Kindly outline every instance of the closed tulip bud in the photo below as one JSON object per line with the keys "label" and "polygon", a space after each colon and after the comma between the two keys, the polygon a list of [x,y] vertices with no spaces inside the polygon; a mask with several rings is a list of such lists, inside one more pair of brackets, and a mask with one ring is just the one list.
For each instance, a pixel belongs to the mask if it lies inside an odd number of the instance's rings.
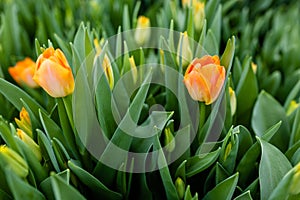
{"label": "closed tulip bud", "polygon": [[137,78],[138,74],[137,69],[134,58],[132,55],[129,59],[129,61],[130,65],[133,78],[134,83],[136,83],[138,76]]}
{"label": "closed tulip bud", "polygon": [[251,62],[251,67],[254,73],[255,75],[257,71],[257,64],[256,64],[253,62]]}
{"label": "closed tulip bud", "polygon": [[6,165],[3,167],[7,167],[9,168],[19,176],[19,177],[24,178],[28,175],[28,166],[25,160],[16,152],[8,147],[4,145],[0,146],[0,158],[1,164],[2,164]]}
{"label": "closed tulip bud", "polygon": [[36,63],[29,58],[25,58],[24,60],[17,62],[15,66],[13,67],[9,67],[8,70],[9,73],[12,77],[19,85],[24,85],[33,88],[39,87],[39,86],[33,79]]}
{"label": "closed tulip bud", "polygon": [[210,56],[206,55],[201,58],[194,59],[187,69],[184,76],[184,83],[191,97],[196,101],[205,102],[206,106],[212,103],[216,100],[219,95],[224,83],[225,79],[225,68],[220,65],[220,61],[218,56]]}
{"label": "closed tulip bud", "polygon": [[227,158],[231,151],[232,147],[232,146],[231,142],[229,142],[226,147],[225,150],[224,156],[224,160],[225,162]]}
{"label": "closed tulip bud", "polygon": [[289,189],[289,193],[295,195],[299,194],[300,192],[300,161],[294,168],[294,174],[292,180],[291,185]]}
{"label": "closed tulip bud", "polygon": [[204,23],[205,17],[205,13],[204,6],[205,6],[203,2],[200,2],[196,1],[195,3],[194,1],[193,8],[193,15],[194,15],[193,17],[195,30],[199,32],[202,28]]}
{"label": "closed tulip bud", "polygon": [[180,37],[177,49],[177,63],[179,66],[180,62],[180,57],[182,62],[182,67],[185,69],[190,62],[192,61],[193,55],[190,45],[188,36],[186,30],[185,32],[180,34]]}
{"label": "closed tulip bud", "polygon": [[235,114],[237,105],[235,92],[230,86],[229,88],[230,104],[231,112],[232,117],[234,114]]}
{"label": "closed tulip bud", "polygon": [[30,137],[22,130],[21,129],[17,129],[17,135],[24,143],[28,145],[28,146],[32,151],[38,160],[41,161],[42,159],[41,151],[39,145]]}
{"label": "closed tulip bud", "polygon": [[298,103],[294,100],[292,100],[289,105],[286,112],[287,116],[291,115],[300,105],[300,103]]}
{"label": "closed tulip bud", "polygon": [[36,64],[36,69],[33,78],[49,95],[56,98],[59,97],[64,97],[68,95],[73,93],[74,89],[74,78],[71,69],[63,52],[59,49],[54,50],[54,47],[48,47],[38,58]]}
{"label": "closed tulip bud", "polygon": [[137,24],[134,37],[137,44],[141,46],[148,42],[148,41],[150,38],[151,32],[150,28],[149,28],[151,24],[150,23],[150,19],[144,16],[139,16],[137,20]]}
{"label": "closed tulip bud", "polygon": [[[112,89],[114,85],[114,79],[113,72],[111,64],[109,57],[105,53],[102,63],[102,67],[109,84],[110,88]],[[99,41],[96,39],[94,39],[94,45],[96,49],[96,59],[99,56],[102,51],[100,44],[99,46]]]}
{"label": "closed tulip bud", "polygon": [[24,107],[20,110],[19,117],[20,119],[15,118],[15,121],[19,128],[23,130],[31,137],[32,137],[32,130],[30,118],[28,113]]}
{"label": "closed tulip bud", "polygon": [[185,184],[183,180],[179,177],[178,176],[175,182],[175,186],[177,190],[178,195],[180,199],[183,199],[185,192]]}
{"label": "closed tulip bud", "polygon": [[164,141],[165,147],[168,152],[172,152],[175,148],[175,140],[170,128],[166,128],[164,131],[164,135],[165,133],[164,138],[165,138]]}

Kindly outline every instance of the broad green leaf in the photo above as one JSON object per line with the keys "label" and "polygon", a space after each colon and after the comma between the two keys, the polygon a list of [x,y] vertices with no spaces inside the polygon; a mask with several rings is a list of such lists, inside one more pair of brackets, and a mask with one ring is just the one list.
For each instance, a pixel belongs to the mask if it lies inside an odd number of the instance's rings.
{"label": "broad green leaf", "polygon": [[218,47],[217,41],[214,34],[211,29],[208,29],[208,30],[205,41],[204,42],[203,46],[205,50],[206,50],[209,55],[219,55],[219,45]]}
{"label": "broad green leaf", "polygon": [[256,77],[250,65],[251,61],[251,57],[247,57],[244,61],[242,65],[242,72],[240,76],[241,77],[234,77],[235,79],[238,78],[238,84],[236,88],[237,108],[236,112],[237,118],[237,122],[240,124],[244,125],[248,125],[248,124],[250,120],[252,109],[253,107],[258,94],[258,87]]}
{"label": "broad green leaf", "polygon": [[39,115],[38,112],[39,109],[45,112],[46,114],[46,112],[41,105],[40,105],[32,98],[25,92],[21,89],[5,80],[1,78],[0,79],[0,93],[9,101],[20,111],[23,106],[23,104],[21,100],[20,99],[27,103],[27,104],[31,109],[35,116],[36,117],[38,118]]}
{"label": "broad green leaf", "polygon": [[64,138],[62,130],[60,128],[50,117],[40,110],[39,111],[39,118],[42,124],[43,128],[44,129],[46,134],[49,139],[57,138],[58,139],[62,142],[65,143],[65,138]]}
{"label": "broad green leaf", "polygon": [[81,195],[78,190],[77,190],[72,186],[65,182],[61,177],[56,175],[52,175],[51,177],[50,175],[51,184],[55,199],[75,199],[80,200],[87,199]]}
{"label": "broad green leaf", "polygon": [[30,185],[26,182],[13,173],[11,170],[7,169],[5,171],[6,179],[7,181],[13,196],[15,200],[33,199],[42,200],[46,199],[44,195],[39,191],[35,188]]}
{"label": "broad green leaf", "polygon": [[[254,178],[256,177],[254,175],[256,171],[256,163],[260,153],[259,145],[256,141],[248,150],[242,158],[238,165],[237,166],[236,171],[240,172],[239,181],[239,185],[243,187],[244,187],[252,180],[251,177]],[[279,128],[281,124],[281,122],[279,122],[271,127],[263,134],[262,139],[266,141],[269,141],[277,131]]]}
{"label": "broad green leaf", "polygon": [[237,161],[239,161],[245,154],[248,150],[253,144],[253,142],[252,137],[250,133],[247,129],[247,128],[241,125],[240,125],[236,127],[235,126],[234,131],[237,131],[238,141],[239,139],[239,144],[237,156]]}
{"label": "broad green leaf", "polygon": [[283,177],[292,167],[290,163],[286,157],[274,146],[265,141],[258,138],[257,138],[261,146],[261,158],[259,166],[259,175],[260,189],[261,199],[267,199]]}
{"label": "broad green leaf", "polygon": [[218,199],[229,200],[231,199],[236,188],[236,187],[238,180],[238,173],[236,173],[217,185],[216,186],[215,188],[214,188],[205,195],[203,199],[206,200],[214,200]]}
{"label": "broad green leaf", "polygon": [[[217,45],[220,46],[221,35],[221,31],[222,15],[222,8],[221,4],[219,4],[215,14],[214,15],[213,21],[212,22],[210,28],[214,34],[215,38],[216,38]],[[229,68],[227,67],[223,66],[227,69]]]}
{"label": "broad green leaf", "polygon": [[204,170],[211,166],[218,158],[221,150],[221,148],[220,148],[215,151],[209,153],[191,157],[188,160],[187,158],[186,169],[186,176],[189,177],[193,176],[198,173],[199,173]]}
{"label": "broad green leaf", "polygon": [[68,163],[69,169],[77,176],[80,181],[88,187],[95,196],[100,196],[106,199],[122,199],[122,195],[118,193],[113,191],[108,188],[96,178],[88,172],[83,169],[75,164],[74,162],[70,161]]}
{"label": "broad green leaf", "polygon": [[208,1],[205,7],[205,9],[206,19],[208,20],[209,28],[211,24],[213,19],[214,19],[215,13],[218,6],[219,4],[220,6],[220,0],[210,0],[212,1]]}
{"label": "broad green leaf", "polygon": [[270,142],[279,148],[280,150],[285,151],[288,145],[288,142],[290,130],[287,120],[284,108],[270,95],[266,92],[262,91],[259,95],[254,107],[253,113],[251,121],[252,127],[257,136],[262,136],[265,131],[266,130],[271,126],[279,121],[283,121],[282,122],[280,129],[279,129],[277,134],[272,138]]}

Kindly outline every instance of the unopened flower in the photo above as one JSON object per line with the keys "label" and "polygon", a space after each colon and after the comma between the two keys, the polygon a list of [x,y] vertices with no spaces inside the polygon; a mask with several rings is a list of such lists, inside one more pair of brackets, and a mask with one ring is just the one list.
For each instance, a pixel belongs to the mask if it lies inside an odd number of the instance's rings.
{"label": "unopened flower", "polygon": [[0,158],[1,164],[2,164],[6,165],[4,166],[10,168],[15,174],[22,178],[25,178],[28,174],[28,166],[25,160],[16,152],[10,148],[5,145],[1,145],[0,148]]}
{"label": "unopened flower", "polygon": [[298,103],[294,100],[292,100],[289,105],[286,112],[287,116],[291,115],[300,105],[300,103]]}
{"label": "unopened flower", "polygon": [[294,168],[294,174],[292,180],[291,185],[289,189],[289,193],[295,195],[299,194],[300,192],[300,161]]}
{"label": "unopened flower", "polygon": [[15,66],[13,67],[9,67],[8,70],[9,73],[16,82],[20,85],[25,85],[29,87],[34,88],[39,87],[39,85],[33,80],[34,70],[35,72],[36,63],[29,58],[28,57],[23,60],[18,62],[17,62]]}
{"label": "unopened flower", "polygon": [[170,128],[166,128],[164,131],[164,139],[165,137],[164,141],[165,147],[168,152],[172,152],[175,148],[175,139],[172,133]]}
{"label": "unopened flower", "polygon": [[205,4],[202,2],[197,1],[193,3],[193,18],[195,30],[199,32],[202,28],[204,23],[205,17],[205,8],[204,10]]}
{"label": "unopened flower", "polygon": [[21,129],[17,129],[17,135],[24,143],[28,145],[28,146],[32,151],[38,160],[41,161],[42,159],[41,151],[39,145],[30,137],[22,130]]}
{"label": "unopened flower", "polygon": [[191,97],[195,100],[203,102],[207,105],[211,104],[216,100],[219,95],[224,83],[225,79],[225,68],[220,65],[220,61],[218,56],[212,56],[206,55],[205,57],[199,58],[194,59],[187,69],[185,73],[184,79],[184,83]]}
{"label": "unopened flower", "polygon": [[[107,54],[105,53],[102,63],[102,67],[109,84],[110,88],[112,89],[114,85],[114,79],[112,67],[110,60]],[[94,43],[96,50],[96,59],[99,56],[102,51],[100,44],[99,46],[99,41],[96,39],[94,39]]]}
{"label": "unopened flower", "polygon": [[68,95],[73,93],[74,89],[74,78],[71,69],[63,52],[59,49],[54,50],[54,47],[48,47],[38,58],[36,64],[36,69],[33,78],[50,96],[55,97],[64,97]]}
{"label": "unopened flower", "polygon": [[185,184],[183,180],[179,177],[177,177],[177,179],[175,181],[175,185],[179,198],[179,199],[183,199],[185,192]]}
{"label": "unopened flower", "polygon": [[254,73],[255,75],[257,71],[257,64],[256,64],[253,62],[251,62],[251,67]]}
{"label": "unopened flower", "polygon": [[185,68],[186,68],[188,64],[192,61],[193,55],[190,45],[189,40],[189,38],[186,31],[185,32],[180,34],[180,37],[177,49],[177,62],[178,66],[180,63],[180,59],[181,57],[182,67]]}
{"label": "unopened flower", "polygon": [[20,119],[15,118],[15,121],[19,128],[23,130],[31,137],[32,137],[32,132],[31,121],[28,113],[24,107],[20,110],[19,117]]}
{"label": "unopened flower", "polygon": [[235,114],[237,105],[236,99],[236,95],[234,90],[230,87],[229,88],[230,103],[231,113],[232,116]]}
{"label": "unopened flower", "polygon": [[143,45],[148,42],[149,38],[150,40],[151,31],[149,27],[150,27],[150,19],[144,16],[139,16],[137,20],[137,24],[134,36],[134,38],[137,44],[142,46]]}
{"label": "unopened flower", "polygon": [[130,67],[131,65],[131,70],[133,78],[134,83],[136,83],[138,76],[137,78],[138,74],[137,69],[134,58],[132,55],[129,59]]}

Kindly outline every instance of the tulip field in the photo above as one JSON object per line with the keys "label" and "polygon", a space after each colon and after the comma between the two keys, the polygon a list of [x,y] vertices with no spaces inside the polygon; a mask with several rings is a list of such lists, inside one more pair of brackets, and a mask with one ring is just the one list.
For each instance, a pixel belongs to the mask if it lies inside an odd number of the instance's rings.
{"label": "tulip field", "polygon": [[61,200],[106,199],[231,200],[300,200],[300,1],[294,0],[128,0],[0,0],[0,199],[8,200],[55,199]]}

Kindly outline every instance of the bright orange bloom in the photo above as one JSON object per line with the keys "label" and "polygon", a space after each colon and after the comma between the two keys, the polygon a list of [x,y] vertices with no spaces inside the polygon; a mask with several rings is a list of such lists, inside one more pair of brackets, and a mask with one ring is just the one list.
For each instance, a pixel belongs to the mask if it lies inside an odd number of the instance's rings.
{"label": "bright orange bloom", "polygon": [[9,73],[16,82],[20,85],[22,85],[23,84],[28,86],[29,87],[34,88],[38,87],[38,85],[33,79],[34,71],[36,66],[35,62],[30,59],[31,58],[26,57],[24,60],[17,62],[15,66],[7,68]]}
{"label": "bright orange bloom", "polygon": [[36,64],[37,65],[33,79],[52,97],[64,97],[74,92],[74,78],[71,69],[63,52],[59,49],[54,50],[53,46],[48,48],[38,57]]}
{"label": "bright orange bloom", "polygon": [[213,103],[218,97],[224,83],[225,79],[225,68],[220,65],[220,61],[218,56],[209,56],[207,55],[199,59],[199,58],[194,59],[187,69],[185,73],[184,80],[184,84],[185,84],[190,95],[194,100],[205,102],[206,105]]}

